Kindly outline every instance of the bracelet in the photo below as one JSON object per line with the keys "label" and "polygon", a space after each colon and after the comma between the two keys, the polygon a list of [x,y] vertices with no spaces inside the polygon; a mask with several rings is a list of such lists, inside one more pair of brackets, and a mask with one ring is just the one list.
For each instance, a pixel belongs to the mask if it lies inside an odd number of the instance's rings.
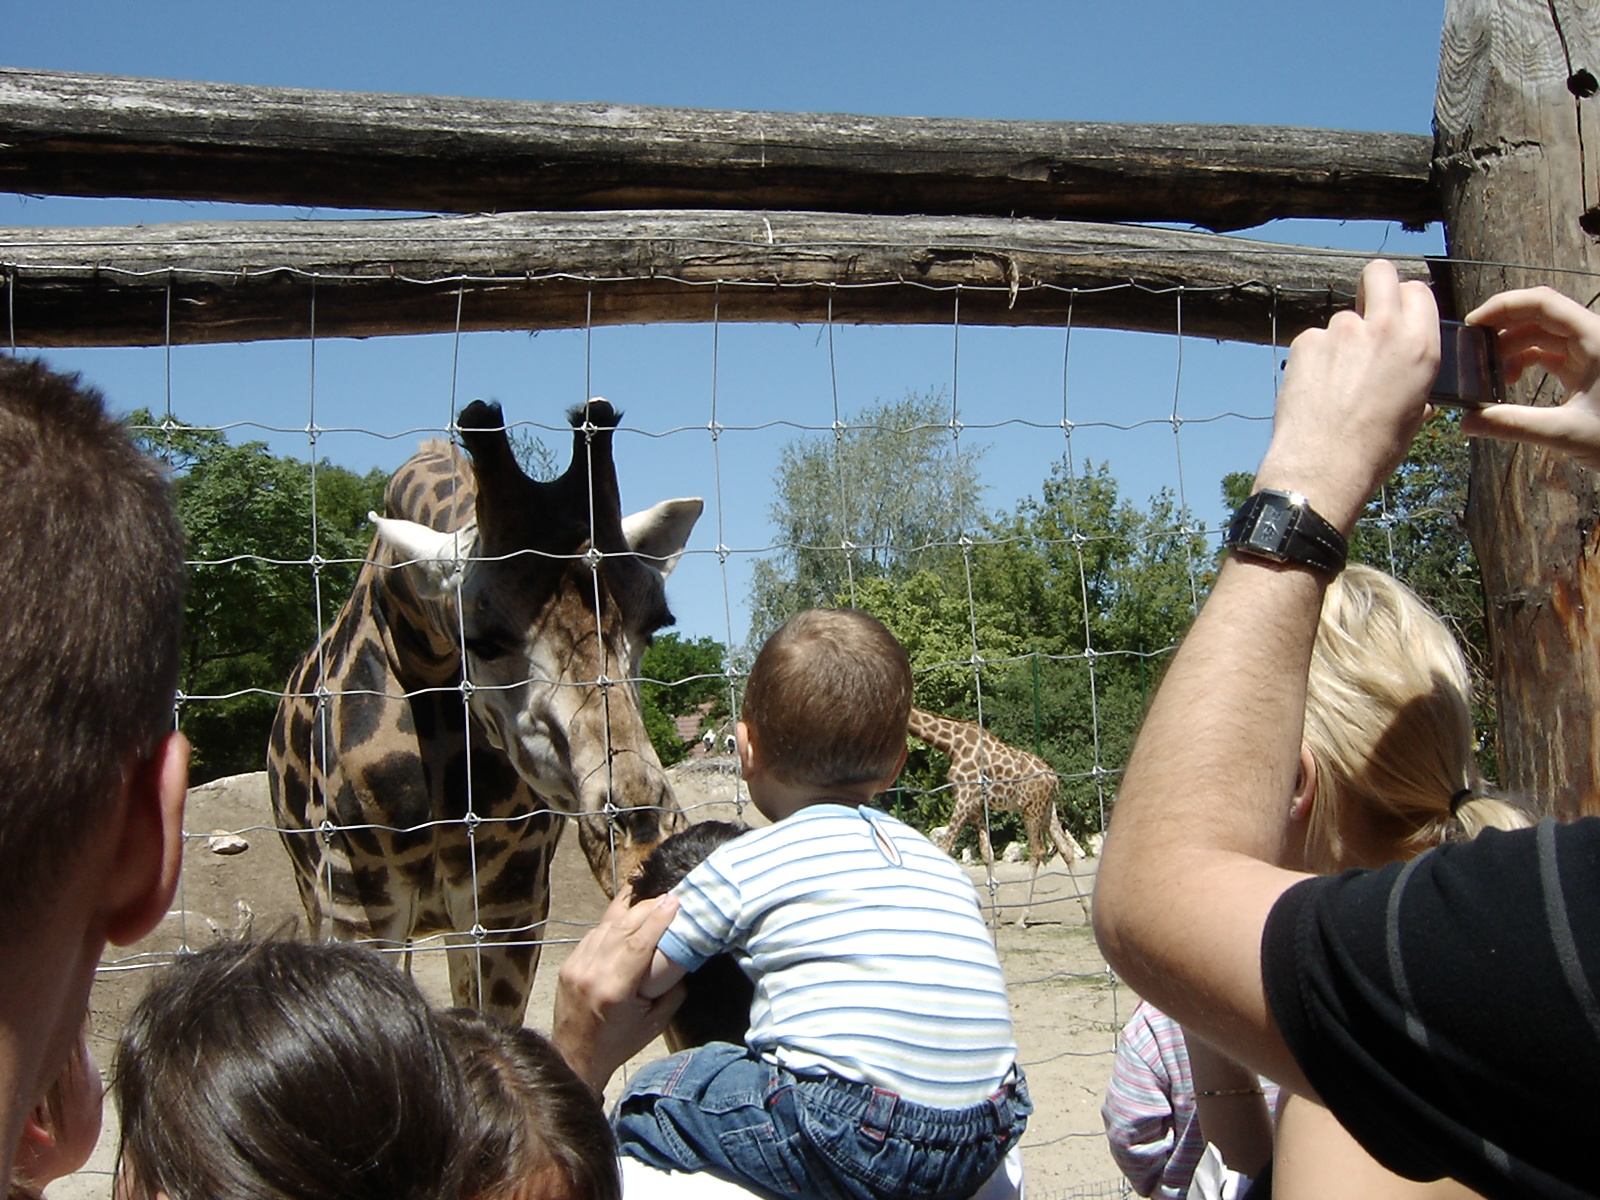
{"label": "bracelet", "polygon": [[1244,1087],[1240,1088],[1207,1090],[1199,1090],[1195,1094],[1202,1097],[1213,1097],[1263,1095],[1262,1089],[1258,1087]]}

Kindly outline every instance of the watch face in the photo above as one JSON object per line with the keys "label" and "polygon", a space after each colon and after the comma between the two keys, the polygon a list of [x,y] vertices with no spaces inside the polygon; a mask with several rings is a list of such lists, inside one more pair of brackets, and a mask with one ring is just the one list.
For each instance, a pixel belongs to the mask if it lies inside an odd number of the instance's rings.
{"label": "watch face", "polygon": [[1264,506],[1257,510],[1255,521],[1248,537],[1247,546],[1258,551],[1275,554],[1281,553],[1292,514],[1286,509],[1275,506]]}

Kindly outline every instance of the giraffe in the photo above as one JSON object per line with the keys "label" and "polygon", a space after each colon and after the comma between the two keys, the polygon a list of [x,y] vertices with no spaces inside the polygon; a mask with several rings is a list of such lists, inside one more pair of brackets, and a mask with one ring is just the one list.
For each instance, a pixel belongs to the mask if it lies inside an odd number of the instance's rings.
{"label": "giraffe", "polygon": [[1018,811],[1024,823],[1032,868],[1028,901],[1016,924],[1025,927],[1031,911],[1038,870],[1054,846],[1067,868],[1086,918],[1090,913],[1071,867],[1074,860],[1084,854],[1081,846],[1061,825],[1055,803],[1060,779],[1045,760],[1002,742],[975,723],[940,715],[912,707],[908,724],[909,732],[950,758],[947,778],[952,787],[954,803],[951,819],[943,831],[935,831],[934,841],[948,854],[963,826],[976,822],[981,854],[991,871],[994,861],[987,820],[988,810]]}
{"label": "giraffe", "polygon": [[320,937],[326,919],[335,937],[408,948],[416,936],[445,932],[453,1001],[520,1025],[548,912],[550,863],[567,816],[574,816],[591,870],[607,893],[682,817],[642,722],[636,682],[639,656],[653,631],[672,622],[662,587],[704,506],[700,499],[670,500],[623,519],[611,448],[619,413],[599,397],[568,414],[574,429],[572,463],[558,480],[536,483],[516,465],[499,406],[473,401],[457,419],[469,461],[447,443],[430,441],[389,480],[374,540],[348,602],[287,683],[267,748],[273,811],[292,862],[311,937]]}

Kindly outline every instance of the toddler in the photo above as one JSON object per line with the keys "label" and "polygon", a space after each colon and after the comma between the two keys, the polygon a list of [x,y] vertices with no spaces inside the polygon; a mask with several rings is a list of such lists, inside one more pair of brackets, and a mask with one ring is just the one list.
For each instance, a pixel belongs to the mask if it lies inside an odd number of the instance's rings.
{"label": "toddler", "polygon": [[880,622],[855,610],[811,610],[787,622],[764,646],[751,671],[736,737],[742,772],[757,809],[774,824],[718,847],[673,890],[681,909],[661,941],[642,992],[657,996],[718,952],[731,951],[756,988],[746,1045],[715,1042],[671,1056],[636,1074],[612,1117],[620,1151],[663,1170],[709,1171],[771,1196],[965,1198],[980,1189],[1022,1134],[1031,1106],[1019,1067],[1003,976],[971,883],[960,867],[913,828],[867,805],[895,781],[904,762],[912,685],[907,653]]}

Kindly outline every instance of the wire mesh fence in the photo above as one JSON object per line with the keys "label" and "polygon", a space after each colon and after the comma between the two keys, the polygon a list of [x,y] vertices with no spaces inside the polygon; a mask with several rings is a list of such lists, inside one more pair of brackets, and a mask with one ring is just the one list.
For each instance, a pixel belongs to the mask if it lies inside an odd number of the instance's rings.
{"label": "wire mesh fence", "polygon": [[[486,1002],[504,975],[493,955],[550,948],[542,973],[591,923],[600,895],[626,879],[627,847],[682,820],[751,815],[726,743],[754,647],[787,614],[812,604],[854,604],[880,615],[911,650],[919,706],[983,729],[975,764],[928,736],[884,804],[968,861],[998,939],[1037,1109],[1024,1146],[1039,1195],[1126,1196],[1108,1160],[1097,1114],[1118,1031],[1135,1001],[1097,957],[1087,925],[1095,852],[1143,703],[1210,586],[1231,474],[1250,470],[1264,446],[1282,354],[1270,329],[1259,347],[1228,346],[1184,336],[1185,287],[1173,287],[1169,334],[963,327],[957,288],[946,328],[705,326],[603,329],[539,335],[462,333],[471,286],[459,280],[454,334],[358,343],[317,338],[313,287],[308,339],[261,352],[167,345],[143,353],[144,393],[112,402],[135,409],[145,444],[171,461],[192,514],[192,588],[189,668],[174,719],[199,742],[201,775],[265,767],[272,710],[284,706],[275,771],[303,774],[304,818],[287,824],[257,799],[258,818],[186,830],[190,856],[227,856],[239,841],[281,894],[295,875],[329,918],[320,933],[364,937],[410,964],[448,956],[456,991]],[[576,477],[568,545],[441,539],[430,567],[451,586],[418,590],[430,561],[414,546],[367,545],[363,503],[383,512],[382,487],[405,455],[432,438],[456,455],[467,400],[500,398],[509,441],[529,478]],[[629,540],[624,512],[676,496],[703,496],[706,507],[664,587],[690,634],[715,644],[716,668],[654,675],[644,647],[661,614],[638,617],[610,571],[665,566],[661,548]],[[191,894],[189,869],[169,928],[151,944],[106,957],[103,980],[125,978],[255,922],[257,900],[237,895],[233,922],[216,916],[222,893]],[[327,756],[365,720],[433,787],[423,809],[373,786],[359,821],[336,790],[352,783]],[[670,802],[616,777],[620,758],[649,751],[641,693],[711,685],[674,716]],[[501,608],[506,564],[577,589],[559,628],[487,629],[471,605]],[[545,843],[576,823],[597,888],[552,870],[554,848],[541,849],[520,903],[501,904],[492,877],[523,838]],[[1072,861],[1029,820],[1028,775],[1006,767],[1015,751],[1045,763],[1048,807],[1089,856]],[[603,389],[626,410],[612,435],[587,412],[570,428],[560,414]],[[1393,534],[1416,514],[1381,508],[1370,531],[1401,575]],[[422,714],[448,725],[462,764],[432,762]],[[317,662],[314,688],[286,687],[284,644]],[[404,365],[376,371],[398,395],[362,395],[361,372],[397,353]],[[349,650],[366,639],[399,664],[374,677]],[[583,767],[551,762],[551,743],[590,741]],[[465,882],[470,909],[441,899],[440,873]],[[976,797],[977,821],[949,833],[963,796]],[[446,509],[474,479],[462,470],[438,496]],[[389,516],[450,524],[391,503]],[[555,816],[530,818],[536,793]],[[612,459],[624,507],[607,490]],[[545,1023],[536,989],[528,1023]],[[244,460],[227,455],[261,438]]]}

